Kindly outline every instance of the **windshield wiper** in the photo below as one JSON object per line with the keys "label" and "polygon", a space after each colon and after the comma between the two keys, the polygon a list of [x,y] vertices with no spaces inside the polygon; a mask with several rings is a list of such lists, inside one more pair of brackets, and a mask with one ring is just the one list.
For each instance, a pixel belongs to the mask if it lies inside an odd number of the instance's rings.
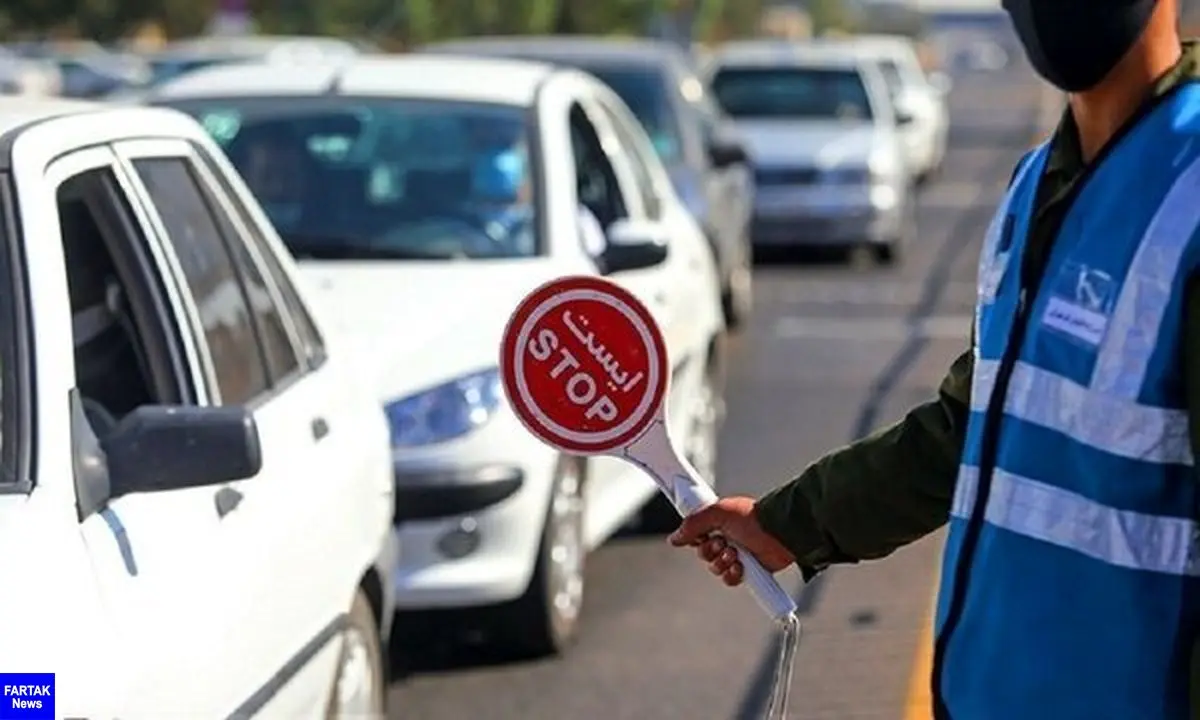
{"label": "windshield wiper", "polygon": [[280,233],[285,244],[296,259],[327,260],[450,260],[459,259],[460,255],[444,253],[433,253],[416,248],[394,247],[368,244],[361,240],[342,236],[287,232]]}

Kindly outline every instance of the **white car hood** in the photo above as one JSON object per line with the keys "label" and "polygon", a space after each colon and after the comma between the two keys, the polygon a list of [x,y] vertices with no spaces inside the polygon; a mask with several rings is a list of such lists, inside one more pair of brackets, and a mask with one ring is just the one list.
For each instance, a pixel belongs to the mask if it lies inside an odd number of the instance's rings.
{"label": "white car hood", "polygon": [[301,276],[324,326],[336,332],[373,374],[372,382],[382,401],[393,400],[472,372],[497,365],[501,335],[509,317],[523,297],[535,287],[562,274],[561,269],[547,259],[524,259],[515,261],[408,262],[300,262]]}
{"label": "white car hood", "polygon": [[826,168],[832,168],[847,164],[860,165],[867,162],[877,142],[879,130],[871,123],[846,123],[833,121],[753,120],[737,122],[737,128],[753,162],[760,167],[808,165]]}

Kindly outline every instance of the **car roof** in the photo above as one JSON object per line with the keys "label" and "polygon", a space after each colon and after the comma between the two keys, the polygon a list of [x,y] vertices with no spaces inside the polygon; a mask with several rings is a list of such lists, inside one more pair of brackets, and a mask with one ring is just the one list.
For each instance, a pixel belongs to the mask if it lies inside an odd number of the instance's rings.
{"label": "car roof", "polygon": [[900,59],[917,59],[917,46],[907,39],[888,36],[851,36],[844,38],[830,38],[818,40],[814,44],[840,48],[863,57],[873,59],[889,58]]}
{"label": "car roof", "polygon": [[848,45],[829,42],[799,42],[781,39],[777,40],[739,41],[726,44],[714,52],[709,64],[711,69],[733,66],[774,67],[811,67],[853,69],[861,69],[864,63],[863,55]]}
{"label": "car roof", "polygon": [[25,126],[52,118],[89,112],[103,111],[110,108],[102,103],[49,97],[19,96],[9,96],[0,103],[0,139]]}
{"label": "car roof", "polygon": [[420,97],[526,106],[534,104],[538,89],[556,71],[552,66],[527,61],[413,54],[400,56],[361,56],[339,60],[318,61],[282,73],[278,64],[258,63],[226,65],[198,70],[161,84],[146,96],[149,103],[196,98],[223,97],[346,95],[392,97]]}
{"label": "car roof", "polygon": [[518,57],[541,60],[558,64],[594,64],[632,66],[663,65],[674,63],[690,64],[687,52],[675,44],[663,40],[640,38],[615,38],[591,36],[484,36],[432,43],[421,47],[419,52]]}

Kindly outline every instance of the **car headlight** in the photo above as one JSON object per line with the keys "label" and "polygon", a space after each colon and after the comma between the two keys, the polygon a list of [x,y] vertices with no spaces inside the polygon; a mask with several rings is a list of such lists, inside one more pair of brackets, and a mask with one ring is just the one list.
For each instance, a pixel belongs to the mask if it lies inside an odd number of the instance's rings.
{"label": "car headlight", "polygon": [[392,447],[413,447],[448,441],[476,430],[493,417],[503,402],[503,392],[498,370],[494,368],[464,376],[414,395],[393,401],[384,407],[391,430]]}

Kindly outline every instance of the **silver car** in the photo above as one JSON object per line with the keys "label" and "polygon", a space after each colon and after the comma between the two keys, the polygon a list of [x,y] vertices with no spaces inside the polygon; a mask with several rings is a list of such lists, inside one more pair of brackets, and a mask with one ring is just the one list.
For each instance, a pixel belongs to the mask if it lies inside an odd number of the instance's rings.
{"label": "silver car", "polygon": [[757,246],[810,244],[868,249],[881,264],[893,262],[914,231],[914,174],[906,164],[906,155],[893,102],[877,65],[849,49],[784,41],[754,41],[727,45],[715,54],[709,72],[714,99],[735,122],[755,167],[756,190],[753,229],[754,242]]}

